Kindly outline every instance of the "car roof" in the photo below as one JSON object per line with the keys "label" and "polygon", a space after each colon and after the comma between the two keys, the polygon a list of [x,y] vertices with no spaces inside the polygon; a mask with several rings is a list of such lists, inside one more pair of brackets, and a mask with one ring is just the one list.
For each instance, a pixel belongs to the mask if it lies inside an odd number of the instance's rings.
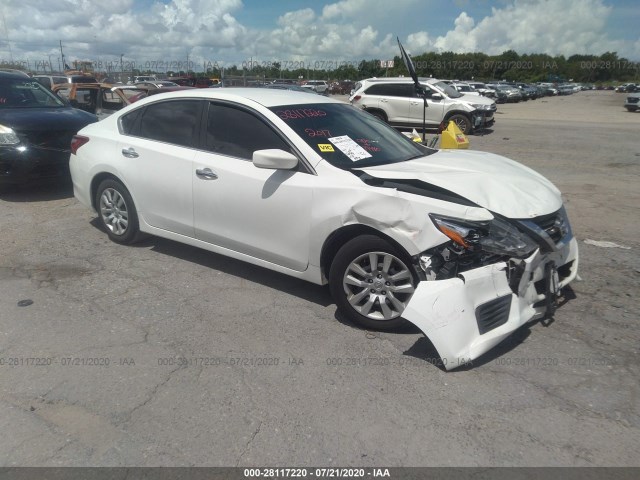
{"label": "car roof", "polygon": [[29,75],[24,72],[18,71],[12,71],[0,70],[0,78],[14,78],[19,79],[32,78]]}
{"label": "car roof", "polygon": [[179,98],[193,98],[216,99],[233,101],[241,103],[256,103],[268,108],[278,106],[304,104],[335,103],[347,105],[343,102],[319,95],[315,93],[307,93],[287,90],[260,88],[231,87],[233,88],[215,89],[193,89],[170,92],[153,96],[135,103],[142,105],[143,103],[154,102],[162,99]]}

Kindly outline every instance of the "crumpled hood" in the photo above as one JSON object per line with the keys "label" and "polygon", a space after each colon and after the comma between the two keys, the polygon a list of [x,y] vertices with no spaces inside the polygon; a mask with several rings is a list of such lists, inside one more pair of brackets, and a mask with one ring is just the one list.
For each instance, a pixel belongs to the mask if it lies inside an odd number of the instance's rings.
{"label": "crumpled hood", "polygon": [[466,198],[474,203],[491,211],[510,218],[518,219],[531,218],[552,213],[560,209],[562,202],[560,191],[548,180],[533,170],[505,157],[479,151],[442,150],[432,155],[411,161],[360,169],[369,175],[376,178],[394,180],[404,180],[415,179],[448,190]]}

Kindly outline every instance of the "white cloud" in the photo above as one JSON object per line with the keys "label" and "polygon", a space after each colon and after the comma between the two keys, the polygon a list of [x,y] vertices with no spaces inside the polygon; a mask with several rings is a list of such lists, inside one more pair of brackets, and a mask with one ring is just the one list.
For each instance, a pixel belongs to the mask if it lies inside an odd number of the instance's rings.
{"label": "white cloud", "polygon": [[[156,0],[144,9],[132,0],[110,0],[106,2],[93,2],[89,0],[57,0],[53,2],[38,0],[5,0],[0,7],[4,20],[0,25],[0,59],[58,56],[60,39],[70,59],[120,58],[122,52],[126,58],[141,60],[174,60],[190,58],[199,62],[224,60],[237,64],[252,57],[259,60],[327,60],[332,61],[391,58],[399,53],[395,36],[399,34],[406,48],[414,55],[429,51],[482,52],[494,55],[512,49],[520,53],[536,52],[553,54],[600,53],[611,50],[635,60],[640,59],[640,40],[625,41],[613,40],[606,34],[607,22],[613,7],[605,5],[604,0],[495,0],[496,5],[486,17],[473,18],[473,10],[461,11],[447,32],[439,34],[429,28],[437,21],[442,28],[442,13],[472,8],[468,0],[373,0],[342,0],[327,4],[321,10],[308,8],[288,12],[273,20],[273,27],[261,30],[249,28],[238,21],[237,17],[244,7],[242,0]],[[413,32],[403,30],[407,18],[425,18],[423,28]]]}
{"label": "white cloud", "polygon": [[488,54],[497,54],[510,49],[523,53],[573,54],[578,53],[602,53],[608,50],[614,50],[621,45],[607,39],[604,28],[611,9],[603,4],[601,0],[517,0],[502,9],[493,8],[491,15],[486,17],[476,24],[464,11],[455,21],[455,28],[435,41],[436,48],[458,52],[471,51],[482,51]]}

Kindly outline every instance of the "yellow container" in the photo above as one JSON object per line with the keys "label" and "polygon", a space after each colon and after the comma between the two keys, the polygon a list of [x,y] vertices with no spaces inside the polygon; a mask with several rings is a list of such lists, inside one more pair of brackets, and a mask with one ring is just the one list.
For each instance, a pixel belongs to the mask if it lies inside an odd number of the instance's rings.
{"label": "yellow container", "polygon": [[446,129],[442,131],[441,136],[440,149],[469,149],[469,141],[466,135],[465,136],[462,132],[453,121],[450,121]]}

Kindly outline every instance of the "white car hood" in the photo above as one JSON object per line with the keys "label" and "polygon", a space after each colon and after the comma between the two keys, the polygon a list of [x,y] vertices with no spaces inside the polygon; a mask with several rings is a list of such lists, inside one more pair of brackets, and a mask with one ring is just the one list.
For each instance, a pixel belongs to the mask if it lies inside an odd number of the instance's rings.
{"label": "white car hood", "polygon": [[363,168],[362,171],[375,178],[394,180],[418,180],[448,190],[461,196],[484,208],[509,218],[520,219],[531,218],[552,213],[560,209],[562,202],[560,191],[548,180],[536,172],[510,159],[490,153],[475,151],[441,150],[435,154],[406,162]]}

